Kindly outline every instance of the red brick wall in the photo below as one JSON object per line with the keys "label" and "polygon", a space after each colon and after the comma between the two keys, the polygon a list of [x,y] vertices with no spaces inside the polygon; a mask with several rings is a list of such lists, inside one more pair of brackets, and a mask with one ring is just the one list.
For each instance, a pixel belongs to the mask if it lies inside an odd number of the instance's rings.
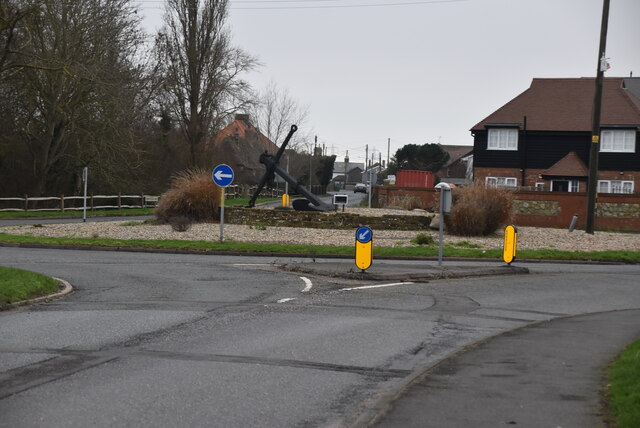
{"label": "red brick wall", "polygon": [[[564,192],[519,191],[514,193],[516,201],[521,201],[520,205],[527,201],[531,201],[533,206],[536,202],[548,203],[555,207],[552,214],[516,214],[513,224],[525,226],[568,228],[574,214],[579,214],[577,228],[585,229],[586,221],[587,193],[583,192],[572,193]],[[600,210],[606,205],[610,208],[622,208],[629,212],[624,216],[598,215],[596,219],[596,229],[640,232],[640,195],[608,194],[601,194],[596,198]],[[392,186],[374,186],[374,206],[383,207],[391,205],[388,201],[410,198],[419,199],[420,203],[420,208],[433,211],[437,205],[439,192],[435,189],[399,188]]]}

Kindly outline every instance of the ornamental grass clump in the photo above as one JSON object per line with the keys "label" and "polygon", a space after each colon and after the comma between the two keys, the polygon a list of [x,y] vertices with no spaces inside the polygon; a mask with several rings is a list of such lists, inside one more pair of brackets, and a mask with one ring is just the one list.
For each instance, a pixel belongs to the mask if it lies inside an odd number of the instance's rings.
{"label": "ornamental grass clump", "polygon": [[512,218],[513,196],[510,191],[481,185],[480,184],[453,190],[453,202],[451,212],[445,219],[449,234],[464,236],[484,236],[492,234],[497,231],[499,227],[509,222]]}
{"label": "ornamental grass clump", "polygon": [[[219,203],[222,189],[214,183],[209,172],[201,169],[194,169],[181,172],[173,177],[170,189],[161,196],[154,213],[160,222],[174,224],[173,219],[181,218],[196,222],[215,221],[219,220]],[[184,223],[184,219],[179,222]]]}

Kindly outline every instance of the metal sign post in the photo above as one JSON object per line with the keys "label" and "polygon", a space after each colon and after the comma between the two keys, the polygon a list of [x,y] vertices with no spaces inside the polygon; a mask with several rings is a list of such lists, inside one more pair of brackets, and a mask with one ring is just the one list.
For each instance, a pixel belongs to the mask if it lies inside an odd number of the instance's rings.
{"label": "metal sign post", "polygon": [[357,229],[356,233],[355,250],[355,265],[362,270],[362,273],[371,266],[373,255],[373,231],[368,227],[363,226]]}
{"label": "metal sign post", "polygon": [[443,241],[444,219],[444,214],[451,212],[451,190],[450,186],[446,183],[440,183],[434,187],[440,190],[439,229],[439,236],[438,259],[438,266],[442,266],[443,252]]}
{"label": "metal sign post", "polygon": [[234,177],[234,173],[231,167],[225,164],[220,164],[213,169],[212,176],[214,182],[221,188],[220,211],[220,242],[223,242],[224,238],[224,210],[225,192],[225,188],[230,185],[233,181]]}
{"label": "metal sign post", "polygon": [[88,167],[84,166],[83,171],[82,178],[84,186],[83,211],[83,222],[86,222],[86,218],[87,198],[87,191],[88,171]]}

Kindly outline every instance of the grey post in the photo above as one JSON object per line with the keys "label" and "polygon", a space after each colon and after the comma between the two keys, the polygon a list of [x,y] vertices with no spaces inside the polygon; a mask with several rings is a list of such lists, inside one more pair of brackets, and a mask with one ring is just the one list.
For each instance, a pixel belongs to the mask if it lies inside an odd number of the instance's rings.
{"label": "grey post", "polygon": [[450,212],[451,208],[451,190],[450,186],[446,183],[440,183],[434,187],[440,190],[439,217],[439,236],[438,259],[438,266],[442,266],[443,254],[443,240],[444,218],[444,214]]}
{"label": "grey post", "polygon": [[86,222],[86,218],[87,198],[87,191],[88,171],[88,167],[85,166],[83,169],[83,173],[82,178],[84,186],[83,210],[83,222]]}

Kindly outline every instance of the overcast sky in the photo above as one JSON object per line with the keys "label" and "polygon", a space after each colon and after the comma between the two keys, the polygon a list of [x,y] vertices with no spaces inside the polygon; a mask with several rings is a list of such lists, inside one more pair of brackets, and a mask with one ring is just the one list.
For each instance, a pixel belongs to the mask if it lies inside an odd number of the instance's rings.
{"label": "overcast sky", "polygon": [[[258,90],[273,80],[310,109],[310,126],[322,144],[341,161],[348,149],[351,161],[363,161],[366,145],[386,159],[388,137],[391,141],[391,156],[405,144],[439,143],[454,145],[472,145],[471,127],[527,88],[534,77],[595,77],[603,0],[299,0],[232,0],[229,24],[236,45],[259,58],[263,67],[246,77]],[[640,0],[611,0],[607,49],[611,68],[604,76],[640,76]],[[160,27],[164,1],[160,0],[139,0],[146,29],[151,32]]]}

